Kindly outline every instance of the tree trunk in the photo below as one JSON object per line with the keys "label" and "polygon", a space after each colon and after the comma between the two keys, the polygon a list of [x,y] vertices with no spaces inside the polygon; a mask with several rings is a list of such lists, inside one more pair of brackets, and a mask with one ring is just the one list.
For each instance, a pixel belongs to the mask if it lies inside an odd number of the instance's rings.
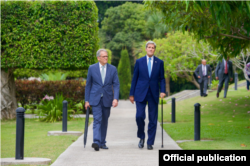
{"label": "tree trunk", "polygon": [[17,103],[16,98],[16,93],[14,77],[13,72],[15,70],[8,70],[8,72],[6,72],[3,70],[1,70],[1,119],[14,119],[16,116]]}
{"label": "tree trunk", "polygon": [[200,89],[200,85],[199,84],[194,77],[193,75],[192,77],[192,81],[191,82],[199,89]]}
{"label": "tree trunk", "polygon": [[165,79],[166,85],[166,92],[168,92],[169,97],[170,95],[170,77],[166,77]]}
{"label": "tree trunk", "polygon": [[182,77],[180,78],[184,78],[188,81],[192,83],[199,89],[200,89],[200,85],[199,84],[196,80],[194,76],[195,75],[190,75],[186,72],[183,72],[184,75],[177,74],[177,76]]}

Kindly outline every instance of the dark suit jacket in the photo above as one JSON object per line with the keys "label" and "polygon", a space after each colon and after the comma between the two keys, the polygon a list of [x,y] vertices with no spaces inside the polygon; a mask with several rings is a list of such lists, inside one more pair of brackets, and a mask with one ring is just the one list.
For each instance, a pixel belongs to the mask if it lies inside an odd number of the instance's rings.
{"label": "dark suit jacket", "polygon": [[[224,65],[224,60],[223,60],[221,61],[217,64],[217,66],[215,72],[215,76],[220,78],[219,79],[219,80],[223,78],[224,70],[225,70]],[[229,60],[227,63],[228,70],[228,74],[230,78],[233,78],[233,69],[232,62]]]}
{"label": "dark suit jacket", "polygon": [[119,100],[119,91],[120,87],[117,70],[115,66],[108,64],[107,65],[106,75],[105,78],[104,83],[103,85],[102,80],[99,66],[99,62],[95,64],[94,64],[89,67],[85,89],[85,101],[88,101],[91,106],[97,106],[101,98],[101,94],[103,94],[103,103],[105,107],[111,107],[113,99],[115,99]]}
{"label": "dark suit jacket", "polygon": [[[202,68],[202,64],[198,65],[198,66],[195,71],[196,72],[194,72],[197,78],[198,78],[198,82],[201,83],[203,75]],[[209,75],[211,79],[212,73],[210,66],[211,65],[206,64],[206,69],[207,77]],[[197,77],[200,76],[200,78]]]}
{"label": "dark suit jacket", "polygon": [[[131,85],[130,94],[130,96],[134,96],[134,100],[140,102],[141,102],[145,99],[149,86],[152,92],[154,100],[158,103],[159,103],[159,90],[164,93],[166,93],[165,86],[164,67],[164,62],[158,58],[154,56],[153,69],[152,67],[151,77],[149,77],[147,63],[147,59],[145,55],[143,58],[137,59],[135,64],[133,77]],[[159,88],[159,84],[160,82],[160,86]]]}

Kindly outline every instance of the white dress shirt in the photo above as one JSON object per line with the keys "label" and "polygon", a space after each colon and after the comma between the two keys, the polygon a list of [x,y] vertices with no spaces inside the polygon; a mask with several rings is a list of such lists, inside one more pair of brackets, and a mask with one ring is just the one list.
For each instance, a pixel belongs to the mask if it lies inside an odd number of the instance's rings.
{"label": "white dress shirt", "polygon": [[205,75],[207,75],[206,66],[205,67],[202,63],[202,73],[203,75],[203,70],[205,70]]}
{"label": "white dress shirt", "polygon": [[[104,66],[104,80],[106,76],[106,71],[107,65],[106,63]],[[102,66],[100,62],[99,63],[100,73],[102,76]]]}
{"label": "white dress shirt", "polygon": [[[152,72],[153,64],[154,56],[154,54],[151,58],[151,74]],[[147,66],[149,61],[149,56],[147,55],[146,54],[147,60]]]}

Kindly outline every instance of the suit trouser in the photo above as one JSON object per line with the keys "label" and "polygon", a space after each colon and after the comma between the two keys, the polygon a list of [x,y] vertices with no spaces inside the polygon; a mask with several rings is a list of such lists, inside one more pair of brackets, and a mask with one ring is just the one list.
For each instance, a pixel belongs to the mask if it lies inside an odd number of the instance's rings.
{"label": "suit trouser", "polygon": [[136,101],[136,110],[137,108],[136,115],[136,120],[138,128],[137,135],[137,137],[141,139],[145,139],[145,134],[144,130],[145,126],[145,108],[148,101],[148,114],[149,118],[148,131],[148,137],[147,144],[149,145],[153,145],[154,143],[156,133],[158,114],[158,105],[155,101],[154,99],[151,91],[150,88],[149,88],[146,96],[144,100],[145,101],[139,102]]}
{"label": "suit trouser", "polygon": [[[247,80],[247,90],[249,90],[250,82],[250,81]],[[248,75],[248,78],[250,78],[250,75]]]}
{"label": "suit trouser", "polygon": [[[208,82],[208,77],[207,76],[203,76],[200,84],[200,95],[206,94],[207,90]],[[204,91],[203,89],[204,87]]]}
{"label": "suit trouser", "polygon": [[106,141],[106,137],[108,124],[108,119],[110,115],[110,107],[104,107],[103,102],[103,97],[101,97],[99,104],[96,106],[92,106],[93,118],[94,118],[93,127],[93,140],[95,144],[96,142],[99,146],[100,147],[101,145],[105,145]]}
{"label": "suit trouser", "polygon": [[223,77],[221,78],[219,78],[219,84],[217,92],[220,93],[223,87],[224,82],[225,82],[224,95],[224,97],[226,97],[228,88],[229,79],[229,75],[227,74],[223,74]]}

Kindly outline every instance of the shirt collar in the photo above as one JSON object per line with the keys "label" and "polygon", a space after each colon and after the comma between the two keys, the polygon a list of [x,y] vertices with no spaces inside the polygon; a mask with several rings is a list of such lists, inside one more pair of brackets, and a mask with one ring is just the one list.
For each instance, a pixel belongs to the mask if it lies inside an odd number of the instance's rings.
{"label": "shirt collar", "polygon": [[[102,66],[100,62],[99,63],[99,67],[102,68]],[[106,65],[105,63],[104,68],[106,68],[107,64]]]}
{"label": "shirt collar", "polygon": [[[146,54],[147,60],[149,60],[149,56],[147,55]],[[152,61],[154,57],[154,54],[151,58]]]}

